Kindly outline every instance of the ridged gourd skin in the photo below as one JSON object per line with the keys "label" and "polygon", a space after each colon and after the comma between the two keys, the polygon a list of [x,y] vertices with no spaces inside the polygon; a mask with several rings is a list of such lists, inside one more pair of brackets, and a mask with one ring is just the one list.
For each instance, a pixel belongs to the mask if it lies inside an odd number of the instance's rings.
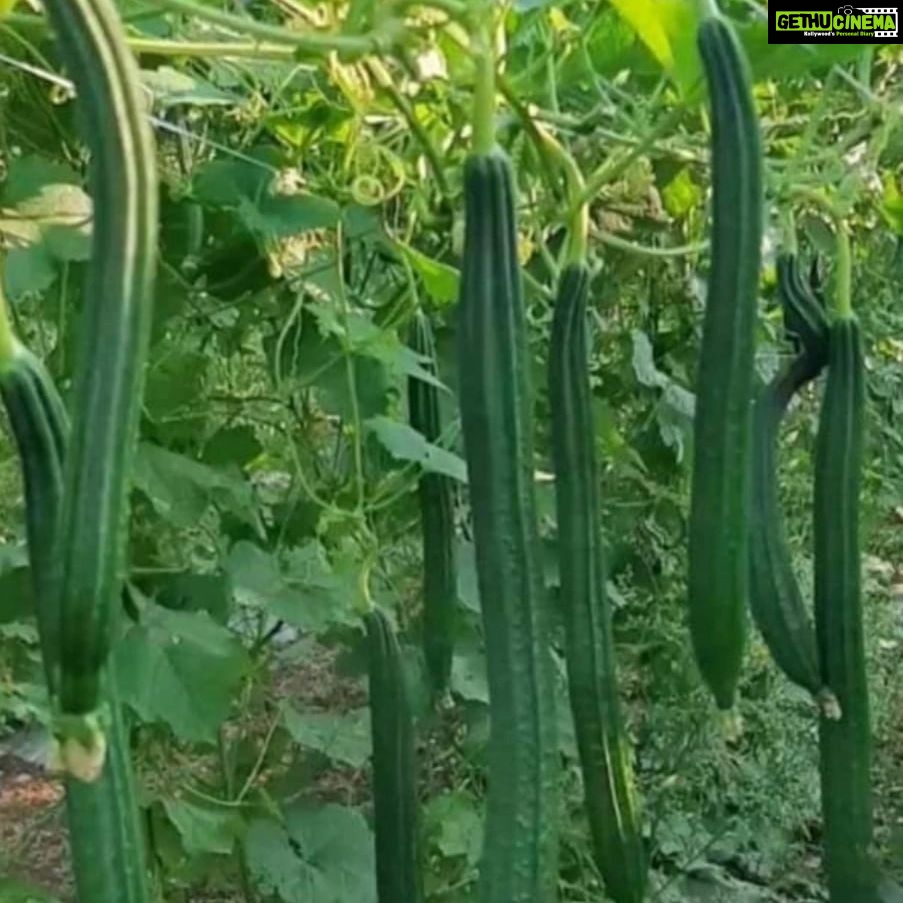
{"label": "ridged gourd skin", "polygon": [[599,519],[601,506],[592,414],[586,315],[590,273],[583,263],[569,265],[562,271],[552,325],[548,379],[557,508],[560,599],[566,634],[566,657],[570,703],[572,709],[595,859],[609,897],[616,903],[643,903],[647,881],[647,858],[643,843],[629,749],[620,707],[610,607],[606,589],[605,561]]}
{"label": "ridged gourd skin", "polygon": [[87,268],[80,348],[74,375],[72,435],[65,471],[63,503],[57,540],[61,629],[59,709],[65,715],[84,715],[98,708],[103,672],[111,644],[123,577],[130,464],[136,437],[150,329],[156,257],[158,187],[154,149],[139,72],[127,45],[117,10],[111,0],[47,0],[45,5],[61,57],[75,85],[84,139],[91,153],[90,184],[94,208],[91,260]]}
{"label": "ridged gourd skin", "polygon": [[[57,597],[52,586],[54,535],[63,489],[63,470],[68,442],[69,423],[63,403],[43,363],[18,342],[13,357],[0,368],[0,391],[21,462],[25,500],[27,541],[36,601],[38,628],[48,686],[52,692],[57,678],[58,628]],[[139,814],[126,727],[110,673],[103,692],[109,708],[107,755],[101,775],[91,784],[70,778],[66,785],[67,815],[78,899],[95,903],[149,903],[143,830]]]}
{"label": "ridged gourd skin", "polygon": [[413,717],[402,670],[401,652],[392,626],[381,611],[373,610],[365,616],[369,656],[369,685],[373,757],[374,827],[378,902],[383,903],[419,903],[423,900],[422,878],[420,868],[418,834],[415,740]]}
{"label": "ridged gourd skin", "polygon": [[761,253],[763,195],[762,184],[762,146],[747,60],[730,24],[719,16],[708,16],[699,23],[697,40],[711,100],[713,209],[711,262],[697,378],[689,536],[688,608],[690,630],[698,668],[721,710],[733,706],[745,646],[749,565],[750,469],[756,316]]}
{"label": "ridged gourd skin", "polygon": [[514,180],[510,161],[500,149],[468,158],[464,178],[466,219],[458,329],[460,401],[487,663],[490,709],[488,797],[480,891],[482,903],[548,903],[555,899],[558,873],[559,763],[555,706],[555,670],[550,648],[551,614],[543,579],[535,502],[532,391],[517,246]]}
{"label": "ridged gourd skin", "polygon": [[[434,697],[439,697],[447,691],[450,684],[456,624],[457,588],[455,551],[454,486],[451,479],[441,474],[424,472],[419,479],[418,490],[421,521],[423,568],[423,609],[422,626],[424,655]],[[432,444],[439,442],[442,432],[439,389],[423,380],[410,376],[408,383],[409,422]],[[436,355],[431,327],[426,314],[417,312],[411,330],[409,344],[424,360],[423,365],[433,376],[437,375]]]}
{"label": "ridged gourd skin", "polygon": [[824,362],[826,355],[829,322],[823,301],[816,297],[814,289],[803,278],[796,255],[783,251],[776,258],[776,268],[779,294],[783,312],[785,328],[790,337],[801,347],[809,350],[813,364],[819,361]]}
{"label": "ridged gourd skin", "polygon": [[57,519],[63,492],[63,466],[68,426],[64,409],[51,406],[56,392],[42,363],[24,346],[16,342],[12,357],[0,366],[0,391],[20,461],[25,502],[25,523],[41,650],[49,692],[54,693],[58,678],[59,619],[53,596],[53,564],[52,551]]}
{"label": "ridged gourd skin", "polygon": [[828,368],[816,442],[814,494],[814,582],[816,630],[823,683],[832,690],[840,706],[840,719],[821,717],[819,724],[824,860],[831,903],[875,903],[877,876],[870,850],[873,836],[870,715],[862,614],[859,520],[865,401],[863,348],[858,322],[853,317],[835,320],[830,329]]}
{"label": "ridged gourd skin", "polygon": [[750,534],[750,606],[753,618],[775,662],[790,680],[807,690],[822,704],[828,704],[829,692],[823,688],[816,646],[815,631],[796,578],[780,504],[778,485],[777,446],[780,427],[791,400],[803,387],[819,375],[827,362],[829,323],[825,310],[801,280],[795,255],[781,254],[777,260],[778,288],[787,332],[802,349],[769,383],[759,389],[754,411],[752,473],[752,500]]}

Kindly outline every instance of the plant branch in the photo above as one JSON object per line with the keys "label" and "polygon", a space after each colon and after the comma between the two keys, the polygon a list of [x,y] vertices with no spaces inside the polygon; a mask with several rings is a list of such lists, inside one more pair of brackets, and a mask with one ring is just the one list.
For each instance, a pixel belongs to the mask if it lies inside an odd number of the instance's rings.
{"label": "plant branch", "polygon": [[375,31],[366,35],[342,35],[300,31],[259,21],[252,18],[235,15],[191,0],[157,0],[161,7],[243,34],[256,37],[260,40],[293,47],[299,52],[321,55],[337,52],[345,56],[361,57],[379,51],[394,34],[387,30]]}

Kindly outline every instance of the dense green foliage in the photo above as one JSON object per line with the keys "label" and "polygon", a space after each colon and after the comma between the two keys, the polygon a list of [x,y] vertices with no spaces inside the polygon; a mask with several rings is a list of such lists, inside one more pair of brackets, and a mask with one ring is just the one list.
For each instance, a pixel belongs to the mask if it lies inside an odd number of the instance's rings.
{"label": "dense green foliage", "polygon": [[[518,547],[532,548],[528,606],[550,603],[525,648],[495,644],[518,667],[548,649],[557,738],[543,735],[507,763],[510,782],[538,747],[554,763],[558,901],[585,903],[604,899],[569,684],[567,578],[553,451],[554,386],[547,382],[556,291],[574,260],[587,264],[587,443],[598,458],[595,503],[618,676],[616,693],[646,850],[649,900],[808,903],[824,898],[816,707],[781,671],[758,631],[750,634],[730,721],[720,719],[696,665],[687,623],[688,536],[697,380],[718,241],[738,236],[713,227],[713,127],[696,40],[698,2],[671,0],[652,16],[642,0],[512,0],[490,29],[477,2],[458,2],[113,0],[137,63],[128,76],[155,137],[160,233],[138,444],[125,469],[131,487],[116,583],[127,577],[121,612],[114,603],[106,704],[118,692],[125,718],[108,723],[108,761],[97,782],[68,784],[69,821],[95,861],[135,863],[114,808],[129,796],[114,789],[109,808],[90,811],[117,765],[136,768],[140,818],[152,888],[167,900],[376,903],[380,831],[374,770],[383,695],[369,707],[367,612],[376,607],[392,622],[416,745],[419,876],[429,903],[474,903],[500,840],[483,829],[498,770],[490,730],[504,703],[487,674],[486,598],[478,573],[479,507],[533,493]],[[860,511],[862,640],[868,666],[874,794],[874,859],[884,875],[899,877],[900,598],[903,348],[898,339],[903,131],[894,116],[900,61],[894,45],[768,45],[765,6],[729,0],[719,4],[743,45],[760,120],[766,194],[754,339],[756,377],[767,387],[795,367],[806,325],[782,312],[782,241],[792,234],[820,263],[815,289],[829,295],[845,271],[813,191],[828,199],[853,236],[852,279],[867,381]],[[132,363],[85,325],[99,297],[84,280],[96,262],[121,266],[115,255],[91,253],[100,231],[122,242],[91,204],[97,194],[80,84],[38,6],[23,0],[0,25],[0,240],[13,324],[77,416],[84,347],[94,344],[101,363]],[[71,897],[58,822],[13,801],[49,799],[39,767],[58,713],[47,693],[29,554],[28,497],[13,436],[0,443],[0,778],[0,894],[19,894],[21,876]],[[466,456],[459,403],[481,363],[459,300],[466,271],[466,157],[495,135],[510,161],[515,212],[491,272],[519,291],[515,372],[532,390],[520,396],[519,484],[476,493],[467,469],[495,466],[482,448]],[[774,429],[775,494],[791,568],[808,609],[813,540],[813,460],[823,376],[795,388]],[[441,557],[428,561],[422,489],[437,477],[454,493],[454,529],[442,510]],[[431,669],[424,632],[430,576],[443,586],[441,614],[455,623]],[[439,433],[410,419],[410,387],[436,387]],[[435,339],[435,369],[408,344],[418,313],[428,318]],[[483,431],[491,451],[512,443],[511,431],[490,422]],[[524,868],[534,871],[537,834],[525,829]],[[497,54],[496,91],[486,90],[487,46]]]}

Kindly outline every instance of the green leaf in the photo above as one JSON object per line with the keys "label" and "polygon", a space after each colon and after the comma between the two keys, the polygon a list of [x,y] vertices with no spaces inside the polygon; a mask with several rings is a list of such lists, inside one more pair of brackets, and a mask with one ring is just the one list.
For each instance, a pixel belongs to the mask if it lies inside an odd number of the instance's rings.
{"label": "green leaf", "polygon": [[263,165],[257,166],[245,161],[215,160],[200,168],[193,183],[194,197],[208,206],[231,208],[250,231],[262,238],[288,237],[310,230],[335,226],[339,221],[340,207],[329,199],[308,194],[280,194],[275,189],[274,173]]}
{"label": "green leaf", "polygon": [[212,466],[223,466],[231,463],[241,467],[246,466],[262,453],[263,447],[257,438],[254,428],[248,425],[240,425],[220,428],[205,444],[203,451],[203,458],[206,463]]}
{"label": "green leaf", "polygon": [[199,573],[186,571],[181,573],[167,576],[157,591],[157,601],[166,608],[182,611],[205,611],[218,623],[225,624],[232,609],[233,593],[231,579],[227,573]]}
{"label": "green leaf", "polygon": [[425,471],[445,475],[463,483],[467,482],[466,464],[462,458],[429,442],[418,432],[408,425],[383,416],[369,419],[366,424],[386,450],[397,460],[413,462],[419,464]]}
{"label": "green leaf", "polygon": [[[356,354],[351,356],[351,367],[357,403],[357,413],[364,418],[385,413],[389,407],[392,379],[385,366],[370,356]],[[344,358],[339,357],[335,364],[322,372],[316,380],[317,396],[324,411],[340,416],[344,421],[353,421],[355,408],[352,402],[351,385]]]}
{"label": "green leaf", "polygon": [[232,578],[236,600],[239,604],[262,609],[296,627],[315,634],[337,625],[356,625],[359,619],[354,606],[356,596],[354,574],[334,571],[321,545],[313,540],[278,556],[246,541],[240,541],[233,546],[225,566]]}
{"label": "green leaf", "polygon": [[12,207],[39,194],[45,185],[64,183],[74,185],[80,185],[80,177],[69,165],[34,154],[29,154],[21,157],[11,157],[8,172],[3,188],[2,199],[3,206]]}
{"label": "green leaf", "polygon": [[12,878],[0,877],[0,902],[5,903],[61,903],[60,898],[42,889],[18,881]]}
{"label": "green leaf", "polygon": [[427,256],[414,248],[400,242],[395,242],[396,247],[408,261],[415,273],[421,277],[425,289],[430,296],[441,305],[447,305],[454,304],[457,300],[459,292],[460,275],[457,269]]}
{"label": "green leaf", "polygon": [[58,263],[86,261],[90,254],[90,229],[92,213],[91,199],[79,186],[61,182],[41,185],[11,208],[0,209],[0,239],[11,248],[6,264],[5,283],[9,297],[16,298],[26,292],[42,292],[56,281]]}
{"label": "green leaf", "polygon": [[883,178],[883,196],[881,210],[888,227],[897,235],[903,235],[903,194],[899,190],[895,176],[892,172],[886,172]]}
{"label": "green leaf", "polygon": [[151,603],[143,610],[140,623],[131,627],[113,653],[122,699],[134,709],[145,722],[161,721],[168,724],[178,738],[188,741],[214,741],[219,727],[229,714],[236,689],[247,671],[249,664],[247,654],[239,640],[227,629],[217,624],[205,612],[178,612]]}
{"label": "green leaf", "polygon": [[145,86],[150,89],[156,107],[164,109],[183,104],[195,107],[208,106],[226,106],[237,105],[240,101],[239,97],[216,87],[198,76],[167,66],[162,66],[157,69],[141,71],[141,79]]}
{"label": "green leaf", "polygon": [[0,211],[0,233],[15,246],[40,241],[49,229],[66,229],[72,233],[69,244],[57,239],[58,244],[65,254],[56,259],[74,261],[88,260],[90,253],[90,227],[93,209],[91,199],[80,186],[65,183],[45,184],[34,194],[22,200],[13,208]]}
{"label": "green leaf", "polygon": [[462,538],[456,538],[457,594],[459,599],[464,606],[476,614],[480,614],[480,606],[476,566],[475,547],[473,543]]}
{"label": "green leaf", "polygon": [[285,726],[295,741],[301,746],[319,753],[334,761],[359,769],[367,764],[372,747],[369,709],[363,708],[340,714],[325,712],[300,713],[288,704],[282,706]]}
{"label": "green leaf", "polygon": [[377,0],[351,0],[344,19],[342,29],[344,33],[359,34],[370,30],[374,27],[377,5]]}
{"label": "green leaf", "polygon": [[27,565],[15,568],[5,569],[0,568],[0,624],[33,618],[34,610],[34,597],[30,569]]}
{"label": "green leaf", "polygon": [[695,209],[701,202],[703,195],[702,189],[694,182],[690,171],[688,167],[681,168],[662,191],[662,199],[666,210],[674,218],[681,219]]}
{"label": "green leaf", "polygon": [[697,19],[694,4],[688,0],[611,0],[612,5],[620,15],[634,30],[640,39],[665,72],[669,73],[685,97],[691,95],[699,83],[701,69],[695,47],[695,36]]}
{"label": "green leaf", "polygon": [[263,894],[274,894],[287,903],[376,903],[375,868],[372,834],[359,810],[328,804],[320,808],[297,804],[286,812],[284,825],[270,819],[257,819],[250,824],[246,840],[246,855],[249,868]]}
{"label": "green leaf", "polygon": [[227,855],[232,853],[236,840],[243,828],[242,820],[237,811],[223,808],[203,807],[175,799],[164,799],[162,802],[167,815],[179,833],[186,853],[190,856],[206,853]]}
{"label": "green leaf", "polygon": [[668,377],[659,371],[654,360],[654,354],[652,345],[646,333],[639,330],[633,330],[631,334],[633,345],[632,363],[634,372],[640,384],[654,388],[662,388],[668,381]]}
{"label": "green leaf", "polygon": [[475,635],[468,635],[460,638],[455,647],[452,666],[451,686],[454,692],[466,700],[489,704],[489,695],[486,670],[486,657],[483,649]]}
{"label": "green leaf", "polygon": [[[152,361],[148,370],[144,401],[148,416],[154,421],[161,421],[171,417],[181,410],[199,400],[203,390],[210,357],[197,350],[167,347]],[[197,431],[197,421],[193,420],[192,427]]]}
{"label": "green leaf", "polygon": [[483,828],[481,814],[474,800],[465,793],[458,791],[451,791],[435,797],[426,803],[423,817],[425,834],[441,855],[446,858],[464,858],[468,866],[476,866],[481,855]]}
{"label": "green leaf", "polygon": [[17,299],[28,293],[40,294],[48,289],[55,283],[58,272],[49,248],[41,241],[13,248],[7,254],[4,265],[3,278],[6,296],[10,299]]}
{"label": "green leaf", "polygon": [[134,464],[133,479],[135,487],[145,494],[160,517],[177,527],[184,528],[195,526],[211,504],[216,504],[252,527],[260,535],[264,535],[251,486],[239,472],[213,468],[182,455],[148,442],[139,445]]}

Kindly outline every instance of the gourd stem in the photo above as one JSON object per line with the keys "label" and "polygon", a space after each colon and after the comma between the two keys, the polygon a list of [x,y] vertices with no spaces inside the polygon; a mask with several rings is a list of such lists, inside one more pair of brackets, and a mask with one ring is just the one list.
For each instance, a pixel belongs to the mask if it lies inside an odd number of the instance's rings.
{"label": "gourd stem", "polygon": [[578,165],[573,157],[551,133],[538,123],[534,123],[535,133],[562,169],[566,180],[569,207],[571,211],[568,240],[565,252],[565,265],[584,262],[587,254],[589,223],[589,205],[582,197],[585,187],[585,181]]}
{"label": "gourd stem", "polygon": [[489,153],[495,145],[495,119],[496,63],[491,25],[492,17],[492,6],[487,6],[477,12],[478,19],[472,30],[472,41],[475,53],[475,74],[473,120],[473,151],[476,155]]}
{"label": "gourd stem", "polygon": [[830,218],[834,226],[836,243],[835,252],[835,285],[833,301],[833,314],[836,319],[843,320],[852,318],[852,255],[850,239],[843,217],[835,204],[822,192],[812,189],[797,189],[797,197],[817,207]]}
{"label": "gourd stem", "polygon": [[699,19],[709,18],[719,16],[720,12],[716,0],[697,0],[696,6]]}
{"label": "gourd stem", "polygon": [[835,316],[839,319],[849,319],[853,317],[852,306],[852,257],[850,237],[844,222],[838,220],[836,230],[836,256],[834,308]]}
{"label": "gourd stem", "polygon": [[11,322],[8,302],[3,291],[2,280],[2,271],[0,271],[0,368],[6,366],[11,360],[15,353],[16,341],[15,333]]}

